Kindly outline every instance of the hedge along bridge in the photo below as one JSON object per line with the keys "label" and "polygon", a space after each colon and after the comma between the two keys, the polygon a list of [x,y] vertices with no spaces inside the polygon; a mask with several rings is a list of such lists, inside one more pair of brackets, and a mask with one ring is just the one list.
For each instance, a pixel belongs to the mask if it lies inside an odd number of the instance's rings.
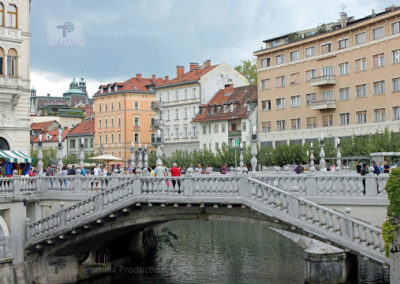
{"label": "hedge along bridge", "polygon": [[[127,176],[113,181],[113,177],[106,177],[103,184],[99,182],[96,186],[107,184],[106,188],[75,204],[45,218],[27,224],[26,249],[28,254],[40,254],[49,255],[68,250],[68,246],[89,236],[101,238],[101,234],[135,224],[148,225],[171,220],[191,218],[209,218],[208,210],[214,214],[225,214],[226,210],[250,210],[270,219],[272,224],[280,224],[286,229],[327,242],[357,255],[362,255],[378,262],[390,265],[390,260],[384,256],[384,243],[381,236],[381,230],[351,216],[349,212],[341,213],[319,205],[305,198],[300,196],[299,187],[292,187],[291,193],[261,180],[269,177],[254,177],[247,175],[199,175],[187,176],[173,179],[181,180],[181,187],[167,187],[166,178]],[[87,179],[87,189],[91,191],[96,180],[89,177],[74,177],[69,181],[85,183]],[[146,209],[146,216],[141,216],[140,220],[127,219],[122,216],[131,212]],[[366,192],[374,186],[378,196],[377,185],[379,181],[372,175],[365,182]],[[45,184],[62,187],[63,179],[59,177],[45,178]],[[356,189],[355,194],[361,194],[360,185],[361,179],[355,177],[351,183]],[[293,178],[293,183],[298,184],[300,179],[319,179],[326,175],[312,175],[308,177]],[[317,182],[318,187],[312,190],[324,190],[330,181],[325,183]],[[346,174],[331,175],[343,180]],[[175,212],[168,217],[167,208]],[[283,181],[287,178],[274,175]]]}

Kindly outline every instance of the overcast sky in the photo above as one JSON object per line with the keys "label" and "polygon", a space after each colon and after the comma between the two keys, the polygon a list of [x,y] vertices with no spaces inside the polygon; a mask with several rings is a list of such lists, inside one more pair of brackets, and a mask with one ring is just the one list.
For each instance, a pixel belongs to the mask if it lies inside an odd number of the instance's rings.
{"label": "overcast sky", "polygon": [[[349,15],[358,18],[371,14],[373,8],[377,14],[393,4],[400,5],[399,0],[282,0],[278,1],[262,0],[117,0],[110,1],[95,0],[36,0],[31,2],[31,86],[35,87],[39,95],[51,94],[60,96],[67,90],[72,77],[79,77],[83,74],[88,83],[88,91],[90,96],[96,91],[99,84],[116,81],[124,81],[138,73],[148,76],[154,74],[158,77],[175,76],[176,65],[184,65],[187,70],[189,62],[202,62],[210,58],[213,63],[226,62],[234,66],[239,64],[241,60],[253,58],[252,52],[261,48],[263,40],[283,34],[312,27],[337,20],[342,9],[342,3],[346,2],[345,10]],[[71,32],[66,31],[66,37],[62,38],[63,26],[65,22],[71,22],[74,26]],[[65,41],[68,37],[72,38],[72,48]],[[61,42],[54,44],[60,38]]]}

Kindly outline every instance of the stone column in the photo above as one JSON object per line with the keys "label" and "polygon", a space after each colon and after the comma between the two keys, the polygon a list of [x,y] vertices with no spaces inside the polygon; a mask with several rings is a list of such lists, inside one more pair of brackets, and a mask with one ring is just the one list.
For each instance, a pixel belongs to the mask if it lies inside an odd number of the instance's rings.
{"label": "stone column", "polygon": [[42,143],[42,134],[39,135],[38,150],[38,156],[37,154],[38,161],[37,165],[38,167],[38,176],[41,177],[43,176],[43,160]]}
{"label": "stone column", "polygon": [[161,136],[161,132],[159,129],[157,132],[157,149],[156,153],[157,161],[156,160],[157,165],[155,166],[162,165],[162,161],[161,159],[162,155],[161,146],[162,141]]}
{"label": "stone column", "polygon": [[130,165],[132,169],[133,170],[135,166],[135,146],[134,142],[132,142],[130,150],[131,152],[131,161]]}
{"label": "stone column", "polygon": [[[391,262],[390,271],[390,283],[400,283],[400,229],[398,229],[394,232],[394,238],[392,243],[390,247],[390,257],[392,264]],[[393,222],[396,226],[398,228],[398,224],[400,223],[400,219],[396,218]]]}
{"label": "stone column", "polygon": [[324,143],[324,139],[323,135],[321,135],[320,150],[320,164],[319,162],[320,167],[320,171],[327,171],[326,167],[326,163],[324,157],[325,159]]}
{"label": "stone column", "polygon": [[252,171],[254,173],[256,172],[257,164],[257,157],[256,159],[257,151],[257,137],[256,126],[253,126],[252,139],[251,153],[252,157],[251,159]]}
{"label": "stone column", "polygon": [[310,146],[310,172],[314,172],[315,170],[314,156],[313,152],[314,153],[313,143],[311,143]]}
{"label": "stone column", "polygon": [[81,138],[80,143],[80,161],[79,165],[81,169],[82,168],[84,167],[84,143],[83,138]]}
{"label": "stone column", "polygon": [[338,137],[337,142],[337,165],[336,169],[337,171],[341,171],[342,169],[341,153],[340,148],[341,150],[340,140]]}
{"label": "stone column", "polygon": [[142,150],[141,143],[139,143],[139,147],[138,158],[138,166],[137,164],[138,168],[142,169],[141,168],[143,167],[142,160],[143,159],[142,156]]}
{"label": "stone column", "polygon": [[148,149],[147,145],[145,145],[144,150],[144,167],[147,169],[149,165],[148,164]]}

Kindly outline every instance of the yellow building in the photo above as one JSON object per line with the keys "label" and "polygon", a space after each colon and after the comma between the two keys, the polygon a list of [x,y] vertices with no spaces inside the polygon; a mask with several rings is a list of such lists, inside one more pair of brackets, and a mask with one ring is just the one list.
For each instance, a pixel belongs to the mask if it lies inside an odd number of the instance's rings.
{"label": "yellow building", "polygon": [[99,153],[100,143],[103,147],[103,154],[113,155],[122,159],[126,162],[130,159],[131,155],[130,148],[132,142],[135,142],[136,150],[138,150],[138,145],[140,142],[143,148],[146,144],[151,152],[154,150],[151,146],[151,142],[155,140],[155,130],[152,130],[151,125],[155,117],[155,112],[151,110],[152,103],[155,102],[155,86],[164,81],[154,75],[150,78],[142,78],[141,74],[137,74],[136,76],[122,83],[110,83],[106,85],[101,85],[94,96],[95,102],[95,143],[96,153]]}
{"label": "yellow building", "polygon": [[399,133],[400,122],[400,8],[391,6],[381,13],[373,14],[357,21],[343,13],[339,22],[311,30],[294,33],[264,41],[267,48],[254,52],[258,66],[258,128],[261,145],[276,145],[284,143],[304,143],[319,138],[322,132],[327,138],[344,137],[358,135],[373,134],[386,128]]}

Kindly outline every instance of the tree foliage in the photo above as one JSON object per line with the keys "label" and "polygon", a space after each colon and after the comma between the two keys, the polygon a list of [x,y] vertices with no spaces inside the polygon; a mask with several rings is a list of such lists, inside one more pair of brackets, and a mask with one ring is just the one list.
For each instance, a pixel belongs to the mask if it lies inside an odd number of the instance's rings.
{"label": "tree foliage", "polygon": [[[57,152],[55,148],[45,148],[42,150],[43,158],[43,168],[46,168],[48,164],[50,159],[56,159],[57,155]],[[35,160],[32,162],[32,166],[35,167],[37,166],[38,159],[37,157],[38,153],[38,149],[31,149],[30,156]]]}
{"label": "tree foliage", "polygon": [[246,77],[251,85],[256,85],[257,83],[257,67],[255,59],[251,60],[242,60],[240,65],[235,66],[235,70],[242,74],[245,78]]}

